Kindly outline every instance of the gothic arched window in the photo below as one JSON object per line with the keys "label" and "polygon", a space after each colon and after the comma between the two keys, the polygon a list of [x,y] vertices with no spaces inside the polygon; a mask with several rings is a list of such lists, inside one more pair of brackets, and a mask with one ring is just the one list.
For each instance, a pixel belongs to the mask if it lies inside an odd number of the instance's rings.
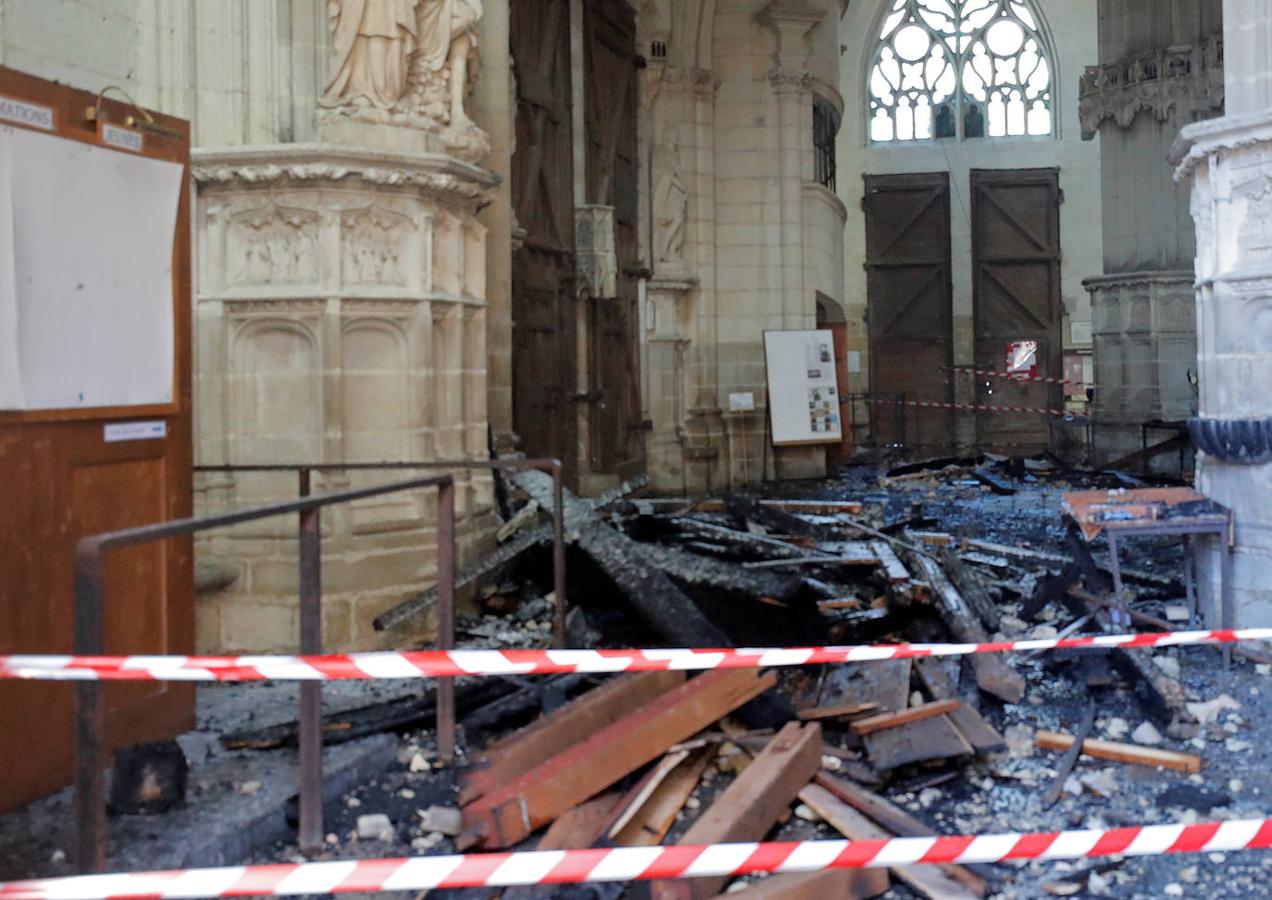
{"label": "gothic arched window", "polygon": [[869,79],[869,135],[872,143],[961,137],[1048,136],[1054,134],[1052,68],[1032,0],[892,0],[883,21]]}

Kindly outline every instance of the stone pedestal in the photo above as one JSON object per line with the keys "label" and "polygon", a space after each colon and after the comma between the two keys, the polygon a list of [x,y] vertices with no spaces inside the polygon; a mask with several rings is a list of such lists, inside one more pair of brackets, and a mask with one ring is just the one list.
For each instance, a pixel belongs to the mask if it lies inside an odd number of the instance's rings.
{"label": "stone pedestal", "polygon": [[[476,214],[496,181],[487,171],[449,156],[398,149],[370,150],[322,143],[197,150],[192,167],[196,183],[197,463],[211,465],[354,463],[483,457],[487,453],[486,231]],[[372,617],[430,582],[436,561],[436,497],[431,491],[387,495],[323,511],[324,648],[331,650],[378,647],[387,638],[371,630]],[[200,649],[234,653],[293,649],[297,638],[295,520],[279,519],[208,535],[199,541],[199,558],[224,560],[239,573],[233,583],[200,602]],[[200,511],[228,509],[296,496],[295,474],[233,473],[200,480],[196,496]],[[490,475],[460,475],[456,493],[461,553],[493,525]],[[398,478],[378,471],[315,475],[314,493]],[[386,640],[399,647],[406,636],[395,633]]]}
{"label": "stone pedestal", "polygon": [[[1196,480],[1200,491],[1235,510],[1236,522],[1233,592],[1237,627],[1266,627],[1272,622],[1272,463],[1239,451],[1252,422],[1272,420],[1272,114],[1272,110],[1243,112],[1185,128],[1171,156],[1178,165],[1178,179],[1192,179],[1192,209],[1197,227],[1197,304],[1200,417],[1206,421],[1210,453],[1200,452]],[[1218,576],[1214,553],[1207,558],[1211,591]],[[1252,88],[1263,82],[1252,75],[1243,80]],[[1266,25],[1268,3],[1260,4]],[[1266,58],[1249,61],[1267,67]],[[1229,63],[1243,64],[1229,52]]]}

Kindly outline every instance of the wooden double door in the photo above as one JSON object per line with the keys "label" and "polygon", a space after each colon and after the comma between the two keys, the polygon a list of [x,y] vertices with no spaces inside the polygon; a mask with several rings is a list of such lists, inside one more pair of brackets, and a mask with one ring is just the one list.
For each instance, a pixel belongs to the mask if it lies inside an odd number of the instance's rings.
{"label": "wooden double door", "polygon": [[[569,0],[511,4],[511,46],[517,74],[516,148],[512,162],[512,194],[517,220],[525,231],[523,246],[514,256],[512,276],[514,425],[529,455],[562,458],[569,482],[576,483],[583,458],[591,472],[629,476],[644,470],[644,436],[640,412],[638,336],[639,223],[638,218],[639,177],[637,127],[639,65],[634,14],[624,0],[585,0],[583,8],[583,172],[576,173]],[[579,297],[575,257],[576,176],[584,204],[614,207],[617,297]],[[580,421],[587,422],[586,441],[581,440]],[[586,371],[580,371],[580,350],[586,358]]]}
{"label": "wooden double door", "polygon": [[[922,453],[944,452],[955,447],[955,379],[972,379],[978,447],[1010,454],[1036,452],[1049,446],[1049,416],[1045,410],[1060,409],[1062,398],[1059,386],[954,372],[954,340],[950,175],[944,172],[866,177],[865,189],[868,311],[874,438],[878,446],[895,446]],[[1063,360],[1058,171],[1054,169],[972,170],[969,177],[974,369],[1004,373],[1011,345],[1034,344],[1039,375],[1060,376]],[[1004,412],[982,407],[1014,407],[1038,412]]]}

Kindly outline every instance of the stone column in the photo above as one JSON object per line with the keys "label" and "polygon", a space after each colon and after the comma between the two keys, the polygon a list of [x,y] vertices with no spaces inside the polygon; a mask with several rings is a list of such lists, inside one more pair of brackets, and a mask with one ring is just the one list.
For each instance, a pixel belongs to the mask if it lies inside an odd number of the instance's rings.
{"label": "stone column", "polygon": [[[1243,627],[1272,625],[1272,411],[1272,107],[1272,68],[1268,49],[1272,34],[1272,0],[1226,0],[1224,6],[1228,116],[1186,127],[1172,152],[1179,180],[1192,179],[1192,210],[1197,228],[1197,303],[1200,418],[1194,421],[1194,436],[1200,451],[1197,469],[1198,490],[1235,511],[1236,541],[1231,588],[1235,621],[1224,623]],[[1212,598],[1221,573],[1213,551],[1202,561]]]}

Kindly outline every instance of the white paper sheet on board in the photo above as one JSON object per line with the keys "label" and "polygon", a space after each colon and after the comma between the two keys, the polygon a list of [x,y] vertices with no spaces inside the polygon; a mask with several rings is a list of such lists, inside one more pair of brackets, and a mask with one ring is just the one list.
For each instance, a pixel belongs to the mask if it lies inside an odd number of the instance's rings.
{"label": "white paper sheet on board", "polygon": [[16,283],[13,253],[13,220],[11,182],[11,144],[0,139],[0,409],[20,409],[25,405],[21,387],[18,352]]}
{"label": "white paper sheet on board", "polygon": [[[0,230],[0,260],[8,244],[13,260],[14,298],[9,304],[16,317],[19,409],[54,409],[166,403],[172,400],[174,352],[171,263],[182,171],[182,166],[20,129],[0,128],[0,158],[9,153],[9,176],[3,179],[11,202],[12,239],[6,243]],[[0,401],[13,409],[13,373],[0,366]]]}

